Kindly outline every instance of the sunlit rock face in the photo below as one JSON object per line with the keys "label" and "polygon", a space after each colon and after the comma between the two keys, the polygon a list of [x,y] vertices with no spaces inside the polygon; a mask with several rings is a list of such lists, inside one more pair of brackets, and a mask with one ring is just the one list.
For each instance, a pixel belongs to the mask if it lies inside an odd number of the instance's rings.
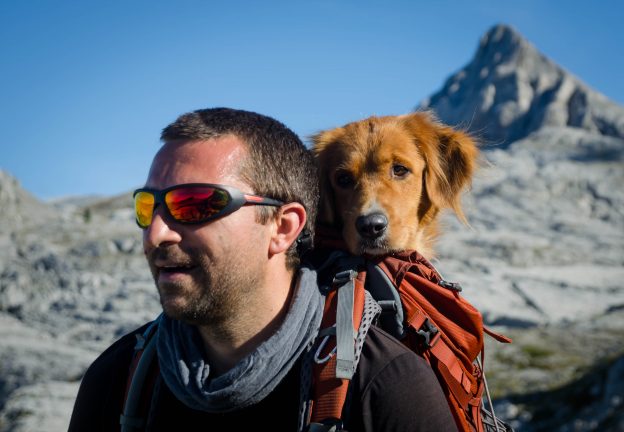
{"label": "sunlit rock face", "polygon": [[464,126],[490,145],[507,145],[545,126],[580,128],[606,136],[624,138],[624,109],[601,94],[591,89],[577,78],[544,56],[531,44],[512,28],[502,25],[493,28],[483,36],[474,57],[469,64],[448,79],[442,89],[420,104],[419,108],[433,109],[444,122]]}

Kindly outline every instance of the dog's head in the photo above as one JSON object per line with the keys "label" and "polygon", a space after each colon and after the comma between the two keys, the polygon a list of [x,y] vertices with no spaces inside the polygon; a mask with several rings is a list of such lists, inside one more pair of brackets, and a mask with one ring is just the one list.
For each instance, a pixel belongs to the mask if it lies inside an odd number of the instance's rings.
{"label": "dog's head", "polygon": [[350,251],[355,254],[381,255],[389,252],[414,249],[426,256],[431,256],[433,240],[437,234],[436,218],[440,209],[451,208],[465,222],[460,201],[462,190],[469,185],[476,165],[478,151],[474,142],[467,134],[439,123],[431,114],[421,112],[400,116],[373,117],[319,133],[312,138],[321,178],[321,199],[319,222],[340,228]]}

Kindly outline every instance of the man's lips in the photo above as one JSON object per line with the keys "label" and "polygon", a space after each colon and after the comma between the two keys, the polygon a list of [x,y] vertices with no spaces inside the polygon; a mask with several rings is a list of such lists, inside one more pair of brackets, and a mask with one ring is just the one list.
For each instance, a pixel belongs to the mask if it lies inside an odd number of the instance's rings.
{"label": "man's lips", "polygon": [[156,265],[160,272],[161,271],[169,272],[184,271],[194,268],[194,266],[185,264],[181,264],[183,265]]}
{"label": "man's lips", "polygon": [[189,277],[191,272],[199,266],[189,254],[185,253],[177,247],[170,246],[168,247],[157,247],[146,252],[146,256],[155,277],[158,282],[164,282],[184,279]]}
{"label": "man's lips", "polygon": [[189,274],[196,266],[192,264],[188,263],[156,263],[155,266],[158,272],[158,279],[161,281],[168,280],[172,280]]}
{"label": "man's lips", "polygon": [[181,269],[195,267],[194,263],[189,259],[173,259],[157,259],[153,261],[154,266],[159,269],[163,269],[165,270],[179,268]]}

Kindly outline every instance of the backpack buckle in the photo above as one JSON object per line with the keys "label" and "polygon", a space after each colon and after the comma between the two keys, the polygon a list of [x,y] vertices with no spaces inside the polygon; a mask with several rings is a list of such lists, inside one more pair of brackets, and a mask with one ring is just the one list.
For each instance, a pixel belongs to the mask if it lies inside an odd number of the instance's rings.
{"label": "backpack buckle", "polygon": [[463,290],[462,289],[461,285],[457,282],[452,282],[444,280],[439,280],[438,285],[446,289],[457,292],[461,292]]}
{"label": "backpack buckle", "polygon": [[440,337],[440,333],[438,328],[427,318],[426,318],[421,328],[415,332],[422,337],[423,344],[426,349],[433,347],[437,342]]}

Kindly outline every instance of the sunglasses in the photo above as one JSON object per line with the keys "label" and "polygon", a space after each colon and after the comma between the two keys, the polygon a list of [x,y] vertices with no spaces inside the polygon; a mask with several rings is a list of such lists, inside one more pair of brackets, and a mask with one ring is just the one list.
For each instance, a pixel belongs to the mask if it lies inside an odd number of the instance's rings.
{"label": "sunglasses", "polygon": [[251,194],[246,194],[233,187],[222,185],[199,183],[177,185],[161,190],[146,188],[137,189],[133,194],[135,207],[136,221],[140,228],[146,229],[151,224],[155,207],[160,203],[164,203],[167,212],[175,221],[184,224],[200,224],[227,215],[236,211],[246,204],[255,205],[282,206],[283,202],[269,198]]}

